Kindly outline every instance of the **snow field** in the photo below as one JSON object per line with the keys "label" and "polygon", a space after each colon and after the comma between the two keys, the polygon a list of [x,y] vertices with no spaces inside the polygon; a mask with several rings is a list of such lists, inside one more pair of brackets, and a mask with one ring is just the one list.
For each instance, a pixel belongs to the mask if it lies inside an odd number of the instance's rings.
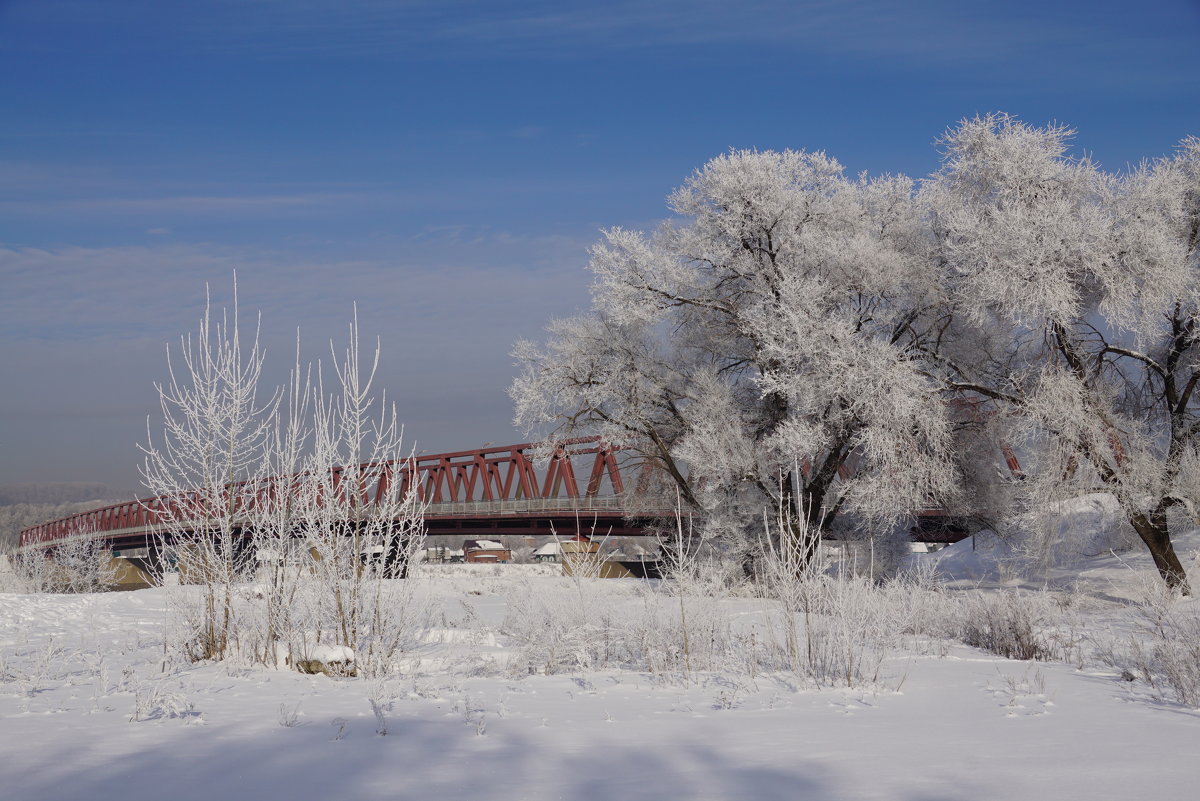
{"label": "snow field", "polygon": [[[777,603],[699,582],[678,593],[673,586],[536,575],[422,572],[411,581],[418,630],[389,676],[333,678],[259,666],[233,658],[221,663],[187,663],[166,644],[184,587],[95,595],[0,595],[0,794],[6,799],[316,798],[363,799],[725,799],[1190,798],[1200,719],[1156,673],[1154,627],[1198,619],[1197,603],[1153,598],[1130,602],[1147,572],[1140,556],[1095,562],[1071,591],[1023,596],[993,587],[954,589],[925,577],[907,584],[834,583],[812,594],[807,628],[797,623],[803,655],[791,654]],[[964,617],[978,624],[976,608],[1017,610],[1054,663],[1007,659],[961,644]],[[1133,642],[1141,643],[1149,675],[1122,681],[1121,670],[1139,671]]]}

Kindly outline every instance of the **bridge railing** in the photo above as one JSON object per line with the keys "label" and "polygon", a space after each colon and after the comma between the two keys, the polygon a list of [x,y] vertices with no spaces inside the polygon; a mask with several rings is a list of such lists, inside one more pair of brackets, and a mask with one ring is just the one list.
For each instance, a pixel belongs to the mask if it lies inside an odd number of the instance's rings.
{"label": "bridge railing", "polygon": [[519,514],[527,512],[576,512],[581,513],[622,511],[625,507],[626,500],[623,495],[585,498],[540,498],[484,501],[466,501],[431,503],[426,508],[425,517]]}

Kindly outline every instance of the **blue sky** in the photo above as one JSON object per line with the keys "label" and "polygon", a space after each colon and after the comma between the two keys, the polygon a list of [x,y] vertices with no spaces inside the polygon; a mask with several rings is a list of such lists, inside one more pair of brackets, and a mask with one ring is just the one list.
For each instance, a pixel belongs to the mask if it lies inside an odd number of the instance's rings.
{"label": "blue sky", "polygon": [[0,376],[0,481],[98,480],[136,489],[137,450],[165,368],[164,346],[196,326],[207,281],[222,302],[237,268],[243,308],[261,309],[275,380],[285,371],[297,325],[308,357],[319,357],[342,332],[357,299],[363,332],[383,340],[383,381],[420,449],[440,450],[519,440],[505,389],[514,369],[508,353],[514,339],[538,335],[547,319],[587,306],[586,250],[603,226],[651,227],[666,214],[663,197],[704,161],[733,147],[825,149],[854,171],[928,173],[938,165],[934,140],[959,118],[1001,109],[1034,123],[1060,121],[1079,129],[1078,146],[1111,169],[1168,153],[1179,139],[1200,130],[1200,2],[948,2],[654,0],[575,3],[442,0],[0,0]]}

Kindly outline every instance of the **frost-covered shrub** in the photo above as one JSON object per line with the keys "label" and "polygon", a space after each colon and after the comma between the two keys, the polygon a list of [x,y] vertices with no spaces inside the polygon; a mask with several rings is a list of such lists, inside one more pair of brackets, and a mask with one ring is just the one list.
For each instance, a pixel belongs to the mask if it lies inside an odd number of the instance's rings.
{"label": "frost-covered shrub", "polygon": [[1200,612],[1194,606],[1187,610],[1179,610],[1171,619],[1153,650],[1153,664],[1161,673],[1163,682],[1178,702],[1189,707],[1200,708]]}
{"label": "frost-covered shrub", "polygon": [[891,614],[881,588],[865,578],[807,573],[789,579],[778,577],[767,585],[766,598],[776,603],[768,613],[767,640],[756,661],[761,669],[790,671],[818,686],[855,686],[874,683],[881,679],[880,668],[887,653],[902,629]]}
{"label": "frost-covered shrub", "polygon": [[1052,650],[1047,641],[1047,630],[1052,618],[1053,602],[1048,595],[1011,592],[987,592],[977,591],[964,596],[959,606],[959,638],[968,645],[982,649],[1006,658],[1028,660],[1043,660],[1053,658]]}
{"label": "frost-covered shrub", "polygon": [[1195,601],[1182,601],[1165,586],[1147,583],[1138,604],[1134,608],[1133,633],[1124,638],[1105,642],[1097,649],[1097,657],[1104,663],[1117,669],[1126,680],[1142,680],[1169,699],[1188,707],[1200,708],[1200,604]]}
{"label": "frost-covered shrub", "polygon": [[881,668],[887,654],[909,636],[943,636],[948,628],[945,596],[940,591],[932,568],[911,569],[885,581],[873,567],[869,560],[861,572],[848,563],[845,547],[824,573],[809,563],[802,548],[787,536],[777,540],[768,536],[762,539],[758,561],[760,597],[766,601],[766,641],[751,655],[756,669],[788,671],[818,686],[854,686],[882,681]]}
{"label": "frost-covered shrub", "polygon": [[[281,611],[268,587],[244,585],[230,596],[228,630],[237,633],[227,644],[219,658],[240,665],[263,665],[316,673],[377,676],[396,672],[401,656],[420,646],[422,634],[430,628],[432,606],[414,581],[372,578],[361,583],[356,596],[344,593],[341,613],[333,590],[322,575],[301,571],[294,583],[289,584],[285,611]],[[202,586],[176,586],[167,588],[168,622],[166,635],[168,647],[185,664],[217,658],[209,640],[210,596]],[[351,630],[342,626],[346,605],[352,601],[357,605],[355,628]],[[328,654],[344,654],[333,661],[353,666],[352,671],[339,664],[322,671],[313,662],[328,662]]]}
{"label": "frost-covered shrub", "polygon": [[[725,603],[737,590],[745,574],[742,565],[727,552],[720,549],[710,540],[684,536],[682,522],[678,519],[674,541],[666,544],[663,554],[663,581],[658,587],[657,598],[646,597],[644,618],[652,620],[650,601],[654,600],[665,607],[656,616],[665,619],[664,641],[656,652],[663,658],[678,653],[683,671],[716,669],[728,662],[734,648],[730,617]],[[655,651],[648,651],[648,657],[653,658]]]}
{"label": "frost-covered shrub", "polygon": [[889,628],[894,637],[902,639],[911,647],[918,646],[918,641],[925,642],[941,639],[952,638],[955,632],[956,602],[947,591],[933,562],[917,562],[898,573],[893,579],[878,586],[882,606],[886,610]]}
{"label": "frost-covered shrub", "polygon": [[[332,354],[335,379],[327,390],[319,364],[315,370],[296,364],[286,390],[271,393],[266,401],[256,400],[265,356],[256,337],[239,337],[236,307],[216,321],[206,305],[198,337],[181,341],[182,365],[160,389],[164,428],[157,442],[146,443],[143,476],[152,493],[173,498],[158,523],[171,536],[180,558],[180,583],[198,585],[173,593],[173,646],[183,658],[194,661],[231,659],[270,666],[311,664],[310,650],[331,645],[352,651],[355,670],[373,675],[393,671],[397,654],[415,639],[412,632],[425,613],[403,581],[423,542],[422,504],[415,487],[407,487],[392,474],[407,456],[395,407],[371,395],[379,358],[378,346],[371,362],[361,363],[357,322],[351,323],[346,351]],[[246,584],[260,580],[253,592]]]}
{"label": "frost-covered shrub", "polygon": [[110,589],[117,579],[117,569],[113,562],[109,546],[104,541],[83,537],[77,537],[65,541],[51,550],[30,550],[14,553],[9,558],[12,570],[10,581],[16,590],[34,593],[81,593],[100,592]]}
{"label": "frost-covered shrub", "polygon": [[622,661],[628,646],[624,641],[629,632],[611,612],[613,597],[601,599],[592,584],[604,580],[574,576],[569,582],[537,587],[528,582],[519,583],[507,595],[507,613],[500,630],[519,648],[509,667],[516,673],[554,673],[603,668]]}
{"label": "frost-covered shrub", "polygon": [[193,703],[181,692],[174,692],[166,689],[164,683],[138,682],[134,688],[134,704],[130,718],[130,722],[153,720],[168,718],[191,718],[197,716]]}
{"label": "frost-covered shrub", "polygon": [[5,553],[0,553],[0,592],[22,592],[24,589],[24,583],[13,568],[10,555]]}
{"label": "frost-covered shrub", "polygon": [[900,648],[928,648],[930,643],[957,632],[956,604],[945,592],[930,568],[905,571],[888,581],[879,581],[844,570],[825,572],[797,569],[801,555],[769,552],[758,562],[762,571],[756,590],[763,605],[751,619],[764,621],[748,634],[732,612],[728,595],[719,606],[731,635],[734,654],[752,673],[784,671],[816,687],[850,687],[886,683],[883,665],[888,656]]}

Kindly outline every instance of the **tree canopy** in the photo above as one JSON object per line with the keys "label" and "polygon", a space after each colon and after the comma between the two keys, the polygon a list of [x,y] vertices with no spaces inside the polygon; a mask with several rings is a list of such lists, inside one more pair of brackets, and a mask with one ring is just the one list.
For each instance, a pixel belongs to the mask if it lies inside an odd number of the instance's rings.
{"label": "tree canopy", "polygon": [[[1168,535],[1174,518],[1195,515],[1200,494],[1196,385],[1200,380],[1197,316],[1200,312],[1200,139],[1185,139],[1176,154],[1116,174],[1069,153],[1072,131],[1062,126],[1033,127],[1002,113],[963,121],[941,138],[942,166],[922,183],[900,176],[848,176],[835,158],[817,151],[732,151],[705,164],[667,199],[673,216],[651,233],[610,228],[592,250],[593,304],[586,313],[550,322],[546,343],[519,342],[515,352],[524,368],[512,386],[517,422],[549,439],[596,433],[659,467],[660,485],[698,516],[706,534],[744,543],[766,514],[795,534],[838,526],[876,538],[914,511],[936,503],[995,521],[1030,521],[1054,499],[1097,489],[1112,493],[1170,585],[1186,590],[1186,578]],[[1018,449],[1025,465],[1019,475],[997,473],[998,442]]]}

